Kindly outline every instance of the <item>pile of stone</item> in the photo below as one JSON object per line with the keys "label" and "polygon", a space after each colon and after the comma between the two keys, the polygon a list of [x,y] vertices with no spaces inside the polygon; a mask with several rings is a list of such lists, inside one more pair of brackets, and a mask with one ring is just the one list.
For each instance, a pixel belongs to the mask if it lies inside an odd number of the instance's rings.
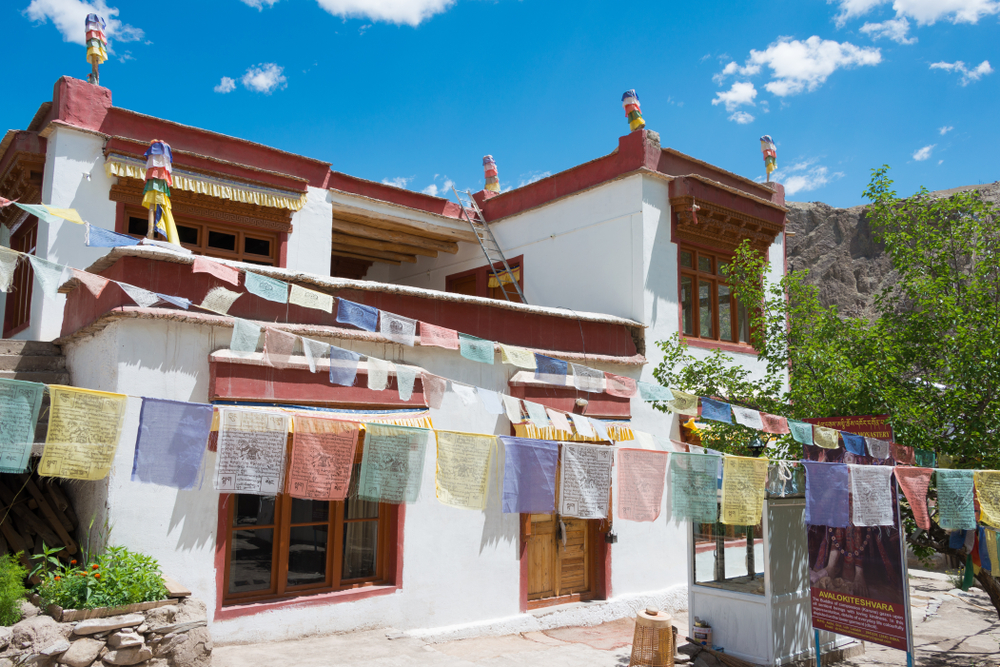
{"label": "pile of stone", "polygon": [[22,604],[25,619],[10,627],[0,627],[0,667],[27,665],[34,667],[104,667],[108,665],[155,667],[210,667],[213,644],[207,626],[206,606],[202,601],[189,597],[174,604],[157,608],[144,612],[64,623],[59,623],[27,601]]}

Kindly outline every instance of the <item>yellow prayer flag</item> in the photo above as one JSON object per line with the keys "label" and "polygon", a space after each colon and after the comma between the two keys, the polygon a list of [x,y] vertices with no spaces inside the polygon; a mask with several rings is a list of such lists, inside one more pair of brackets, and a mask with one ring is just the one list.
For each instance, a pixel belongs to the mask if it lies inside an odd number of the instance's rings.
{"label": "yellow prayer flag", "polygon": [[976,470],[974,474],[975,489],[981,508],[980,523],[988,524],[996,528],[1000,528],[1000,471],[990,470]]}
{"label": "yellow prayer flag", "polygon": [[839,431],[835,429],[814,425],[813,432],[813,437],[815,445],[827,449],[837,449],[839,445]]}
{"label": "yellow prayer flag", "polygon": [[84,222],[77,211],[75,209],[67,208],[59,208],[46,205],[42,206],[51,214],[55,216],[77,224],[84,224]]}
{"label": "yellow prayer flag", "polygon": [[681,391],[671,388],[671,392],[675,400],[667,402],[668,408],[673,412],[681,415],[698,416],[698,404],[699,396]]}
{"label": "yellow prayer flag", "polygon": [[511,365],[528,370],[536,370],[536,362],[534,353],[524,348],[500,344],[502,363]]}
{"label": "yellow prayer flag", "polygon": [[307,308],[322,310],[328,313],[332,313],[334,296],[301,287],[292,283],[288,299],[288,303]]}
{"label": "yellow prayer flag", "polygon": [[769,460],[765,458],[726,456],[723,460],[722,498],[720,519],[723,524],[746,526],[756,526],[761,520],[767,472]]}
{"label": "yellow prayer flag", "polygon": [[49,385],[51,404],[46,444],[38,469],[39,475],[84,480],[98,480],[108,476],[120,438],[128,399],[126,395],[55,385]]}
{"label": "yellow prayer flag", "polygon": [[491,455],[495,448],[496,436],[444,431],[436,431],[437,443],[436,496],[441,503],[454,507],[478,510],[485,509],[486,505]]}

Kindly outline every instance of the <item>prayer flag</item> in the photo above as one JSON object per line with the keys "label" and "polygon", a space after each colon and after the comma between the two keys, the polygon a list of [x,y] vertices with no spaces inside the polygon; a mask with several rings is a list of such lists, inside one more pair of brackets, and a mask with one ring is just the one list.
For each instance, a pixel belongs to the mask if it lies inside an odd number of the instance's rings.
{"label": "prayer flag", "polygon": [[972,470],[952,470],[936,469],[936,476],[938,495],[938,523],[944,530],[973,530],[976,525],[974,505],[974,476]]}
{"label": "prayer flag", "polygon": [[532,422],[535,426],[541,429],[550,427],[551,423],[543,405],[528,401],[524,401],[524,405],[527,411],[528,416],[528,420]]}
{"label": "prayer flag", "polygon": [[603,421],[595,419],[589,419],[591,425],[600,440],[610,441],[610,439],[607,427]]}
{"label": "prayer flag", "polygon": [[193,304],[190,300],[180,297],[156,293],[156,295],[160,301],[163,301],[183,309],[186,310]]}
{"label": "prayer flag", "polygon": [[443,431],[436,431],[437,447],[437,463],[435,479],[437,499],[443,504],[464,509],[482,510],[486,508],[488,484],[490,469],[490,459],[496,444],[496,436]]}
{"label": "prayer flag", "polygon": [[20,474],[25,471],[28,465],[35,436],[36,426],[45,388],[45,384],[4,378],[0,378],[0,472]]}
{"label": "prayer flag", "polygon": [[705,397],[701,397],[702,412],[701,419],[732,424],[732,417],[731,404]]}
{"label": "prayer flag", "polygon": [[494,346],[493,342],[465,334],[459,332],[460,352],[464,358],[481,363],[490,364],[494,364]]}
{"label": "prayer flag", "polygon": [[653,522],[660,516],[669,454],[665,452],[628,448],[618,449],[618,505],[617,514],[620,519],[643,522]]}
{"label": "prayer flag", "polygon": [[461,383],[451,382],[451,387],[453,392],[458,395],[462,402],[466,406],[471,406],[477,402],[477,398],[475,388]]}
{"label": "prayer flag", "polygon": [[246,354],[255,353],[257,348],[261,333],[261,327],[246,320],[239,318],[234,318],[234,326],[230,344],[230,351],[239,354]]}
{"label": "prayer flag", "polygon": [[805,523],[809,525],[818,525],[839,528],[849,527],[850,518],[849,505],[849,472],[846,464],[802,461],[806,471],[806,498]]}
{"label": "prayer flag", "polygon": [[381,391],[386,389],[388,385],[388,374],[394,367],[394,363],[372,357],[367,357],[367,386],[369,390]]}
{"label": "prayer flag", "polygon": [[553,380],[540,377],[545,375],[565,377],[568,373],[568,362],[543,355],[538,353],[534,353],[536,367],[535,378],[545,382],[550,382]]}
{"label": "prayer flag", "polygon": [[35,277],[44,294],[50,298],[56,298],[58,295],[58,290],[60,286],[64,281],[64,276],[67,271],[68,267],[31,255],[26,255],[33,268]]}
{"label": "prayer flag", "polygon": [[118,285],[138,306],[146,308],[151,307],[160,301],[160,297],[155,293],[148,290],[124,283],[117,282]]}
{"label": "prayer flag", "polygon": [[110,470],[120,438],[128,399],[126,395],[49,384],[50,402],[49,421],[45,447],[38,468],[38,475],[85,480],[96,480],[105,478]]}
{"label": "prayer flag", "polygon": [[138,245],[140,240],[124,234],[122,234],[86,223],[85,226],[85,245],[89,247],[98,247],[107,248]]}
{"label": "prayer flag", "polygon": [[893,525],[893,509],[891,489],[893,466],[857,465],[849,465],[851,489],[852,525],[857,526],[882,526]]}
{"label": "prayer flag", "polygon": [[448,381],[444,378],[423,371],[421,374],[423,393],[427,407],[436,409],[440,409],[447,389]]}
{"label": "prayer flag", "polygon": [[909,503],[912,510],[915,522],[919,528],[930,531],[931,525],[927,502],[927,495],[929,484],[933,470],[928,468],[906,467],[892,467],[897,481]]}
{"label": "prayer flag", "polygon": [[693,394],[676,390],[670,390],[674,398],[667,402],[667,407],[673,412],[681,415],[694,416],[698,416],[698,396]]}
{"label": "prayer flag", "polygon": [[605,381],[605,392],[612,396],[627,398],[634,396],[637,390],[637,383],[635,379],[606,372],[604,373]]}
{"label": "prayer flag", "polygon": [[134,453],[131,480],[135,482],[151,483],[186,490],[194,488],[197,483],[212,424],[214,407],[209,404],[192,403],[150,398],[143,398]]}
{"label": "prayer flag", "polygon": [[294,422],[293,444],[288,479],[288,493],[294,498],[322,501],[343,501],[347,495],[361,429],[360,423],[297,413],[293,418]]}
{"label": "prayer flag", "polygon": [[890,454],[890,448],[891,442],[870,437],[865,437],[865,442],[870,456],[875,459],[884,460],[889,458]]}
{"label": "prayer flag", "polygon": [[718,520],[717,479],[721,457],[716,455],[680,453],[670,454],[669,481],[672,519],[680,521],[691,521],[703,523],[714,523]]}
{"label": "prayer flag", "polygon": [[223,287],[217,287],[210,290],[199,307],[203,309],[212,311],[223,315],[228,314],[228,310],[232,305],[242,294],[227,289]]}
{"label": "prayer flag", "polygon": [[285,472],[289,418],[288,413],[220,407],[219,430],[214,488],[219,491],[267,496],[273,496],[282,492]]}
{"label": "prayer flag", "polygon": [[512,365],[527,370],[536,370],[536,363],[534,353],[524,348],[499,344],[501,352],[501,359],[502,363]]}
{"label": "prayer flag", "polygon": [[417,373],[417,369],[409,366],[405,366],[396,364],[395,368],[398,394],[401,401],[410,401]]}
{"label": "prayer flag", "polygon": [[844,431],[841,434],[846,450],[851,453],[858,456],[866,456],[865,437]]}
{"label": "prayer flag", "polygon": [[218,262],[201,256],[194,256],[193,260],[192,273],[207,273],[214,276],[219,279],[233,285],[238,286],[240,273],[239,269]]}
{"label": "prayer flag", "polygon": [[568,434],[572,434],[573,431],[565,414],[558,411],[546,408],[545,411],[552,423],[552,426],[557,430],[562,431]]}
{"label": "prayer flag", "polygon": [[978,526],[978,543],[980,563],[981,567],[991,573],[993,568],[993,563],[990,559],[989,547],[986,542],[987,532],[983,526]]}
{"label": "prayer flag", "polygon": [[555,510],[555,486],[556,468],[559,456],[559,442],[500,436],[500,440],[504,446],[504,471],[502,509],[503,513],[533,513],[552,514]]}
{"label": "prayer flag", "polygon": [[936,465],[936,453],[932,451],[920,449],[914,449],[914,465],[926,468],[934,468]]}
{"label": "prayer flag", "polygon": [[573,382],[576,389],[590,393],[595,393],[602,392],[604,388],[604,372],[587,367],[575,364],[571,364],[573,376]]}
{"label": "prayer flag", "polygon": [[456,350],[460,347],[457,331],[433,325],[420,321],[420,340],[421,346],[434,346],[452,350]]}
{"label": "prayer flag", "polygon": [[981,511],[980,521],[1000,529],[1000,471],[992,470],[977,470],[974,474],[975,487]]}
{"label": "prayer flag", "polygon": [[648,402],[662,401],[667,402],[675,401],[676,397],[672,390],[666,387],[656,384],[638,381],[637,384],[641,399]]}
{"label": "prayer flag", "polygon": [[70,222],[81,225],[85,224],[80,215],[75,209],[69,208],[59,208],[47,205],[43,205],[46,210],[52,215]]}
{"label": "prayer flag", "polygon": [[244,277],[244,284],[248,292],[269,301],[284,304],[288,303],[288,283],[286,282],[247,271]]}
{"label": "prayer flag", "polygon": [[427,429],[366,423],[365,443],[358,488],[358,497],[363,500],[396,504],[416,502],[420,491],[427,441],[431,431]]}
{"label": "prayer flag", "polygon": [[327,356],[330,348],[329,344],[322,342],[302,337],[303,352],[309,365],[310,371],[315,373],[317,370],[316,360]]}
{"label": "prayer flag", "polygon": [[760,412],[754,409],[735,405],[731,405],[731,407],[736,423],[759,431],[763,431],[764,427]]}
{"label": "prayer flag", "polygon": [[755,526],[761,521],[769,460],[765,458],[726,456],[723,459],[723,474],[721,500],[721,522],[728,525]]}
{"label": "prayer flag", "polygon": [[384,311],[380,311],[379,331],[381,335],[389,340],[408,346],[413,346],[414,344],[417,320],[408,318]]}
{"label": "prayer flag", "polygon": [[514,397],[504,394],[499,394],[504,406],[505,413],[511,423],[521,423],[523,419],[521,412],[521,401]]}
{"label": "prayer flag", "polygon": [[785,417],[770,414],[761,412],[760,415],[763,425],[762,430],[767,433],[778,434],[789,434],[790,430],[788,422]]}
{"label": "prayer flag", "polygon": [[[20,255],[16,252],[0,246],[0,292],[9,292],[12,282],[13,277]],[[0,228],[6,229],[6,225],[0,224]]]}
{"label": "prayer flag", "polygon": [[563,516],[586,519],[606,519],[608,515],[614,448],[604,445],[589,445],[563,442],[562,449],[559,498],[560,502],[559,514]]}
{"label": "prayer flag", "polygon": [[479,397],[486,410],[487,413],[497,415],[503,414],[503,408],[498,393],[493,391],[487,390],[481,387],[477,387],[476,390]]}
{"label": "prayer flag", "polygon": [[811,423],[798,421],[797,420],[787,419],[787,424],[790,432],[794,440],[799,443],[805,445],[813,445],[813,426]]}
{"label": "prayer flag", "polygon": [[914,448],[911,447],[898,445],[894,443],[890,443],[890,449],[891,457],[895,460],[897,464],[912,465],[915,463],[915,455]]}
{"label": "prayer flag", "polygon": [[371,332],[376,331],[379,312],[377,308],[372,307],[352,302],[342,298],[338,298],[338,307],[336,319],[337,323],[349,324],[357,328]]}
{"label": "prayer flag", "polygon": [[819,426],[814,426],[813,431],[813,435],[816,446],[827,449],[839,449],[839,431],[835,429]]}
{"label": "prayer flag", "polygon": [[41,220],[47,223],[54,224],[61,223],[61,219],[55,216],[48,211],[44,205],[36,205],[24,204],[17,202],[12,202],[18,207]]}
{"label": "prayer flag", "polygon": [[332,314],[334,298],[332,295],[301,287],[292,283],[290,290],[288,301],[290,304],[299,306],[305,308],[319,310]]}
{"label": "prayer flag", "polygon": [[329,379],[330,383],[348,387],[353,386],[356,380],[357,371],[360,359],[360,355],[351,351],[331,345],[329,348],[330,366],[329,371]]}
{"label": "prayer flag", "polygon": [[569,416],[578,435],[585,437],[592,438],[596,436],[596,435],[587,418],[582,415],[574,413],[569,413]]}
{"label": "prayer flag", "polygon": [[299,337],[273,327],[264,327],[264,360],[266,364],[275,367],[289,367],[294,348]]}

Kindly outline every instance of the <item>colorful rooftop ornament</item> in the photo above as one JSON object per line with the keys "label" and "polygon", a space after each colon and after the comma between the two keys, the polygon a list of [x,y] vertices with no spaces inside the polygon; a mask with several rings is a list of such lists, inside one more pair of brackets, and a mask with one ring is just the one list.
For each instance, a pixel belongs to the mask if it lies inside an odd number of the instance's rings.
{"label": "colorful rooftop ornament", "polygon": [[107,60],[107,39],[105,33],[106,23],[104,19],[96,14],[92,13],[87,15],[85,22],[85,40],[87,48],[87,60],[92,64],[92,72],[90,76],[90,83],[99,84],[99,73],[98,66]]}
{"label": "colorful rooftop ornament", "polygon": [[636,92],[633,88],[625,92],[622,97],[622,104],[629,122],[630,131],[641,129],[645,126],[645,122],[642,117],[639,100]]}
{"label": "colorful rooftop ornament", "polygon": [[147,238],[153,238],[155,233],[159,233],[166,238],[169,243],[181,245],[171,211],[172,159],[172,152],[169,144],[155,138],[145,153],[147,160],[145,185],[142,204],[150,211]]}
{"label": "colorful rooftop ornament", "polygon": [[770,135],[765,135],[760,138],[761,150],[763,155],[767,177],[767,182],[770,182],[771,173],[777,169],[776,158],[776,147]]}
{"label": "colorful rooftop ornament", "polygon": [[485,181],[485,190],[499,193],[500,191],[497,166],[491,154],[483,157],[483,162]]}

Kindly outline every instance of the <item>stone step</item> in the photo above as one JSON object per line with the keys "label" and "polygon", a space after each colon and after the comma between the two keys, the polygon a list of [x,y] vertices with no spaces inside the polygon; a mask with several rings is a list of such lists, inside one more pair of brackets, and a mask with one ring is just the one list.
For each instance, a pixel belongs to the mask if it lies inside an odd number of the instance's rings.
{"label": "stone step", "polygon": [[47,371],[65,371],[66,365],[65,358],[61,356],[54,356],[48,355],[40,356],[34,355],[30,356],[22,355],[0,355],[0,371],[34,371],[38,372]]}
{"label": "stone step", "polygon": [[45,372],[25,371],[0,370],[0,378],[12,379],[49,384],[69,385],[70,379],[68,372],[55,372],[49,371]]}
{"label": "stone step", "polygon": [[40,356],[61,356],[62,352],[60,347],[50,342],[37,341],[15,340],[5,339],[7,340],[0,340],[0,355],[17,355]]}

